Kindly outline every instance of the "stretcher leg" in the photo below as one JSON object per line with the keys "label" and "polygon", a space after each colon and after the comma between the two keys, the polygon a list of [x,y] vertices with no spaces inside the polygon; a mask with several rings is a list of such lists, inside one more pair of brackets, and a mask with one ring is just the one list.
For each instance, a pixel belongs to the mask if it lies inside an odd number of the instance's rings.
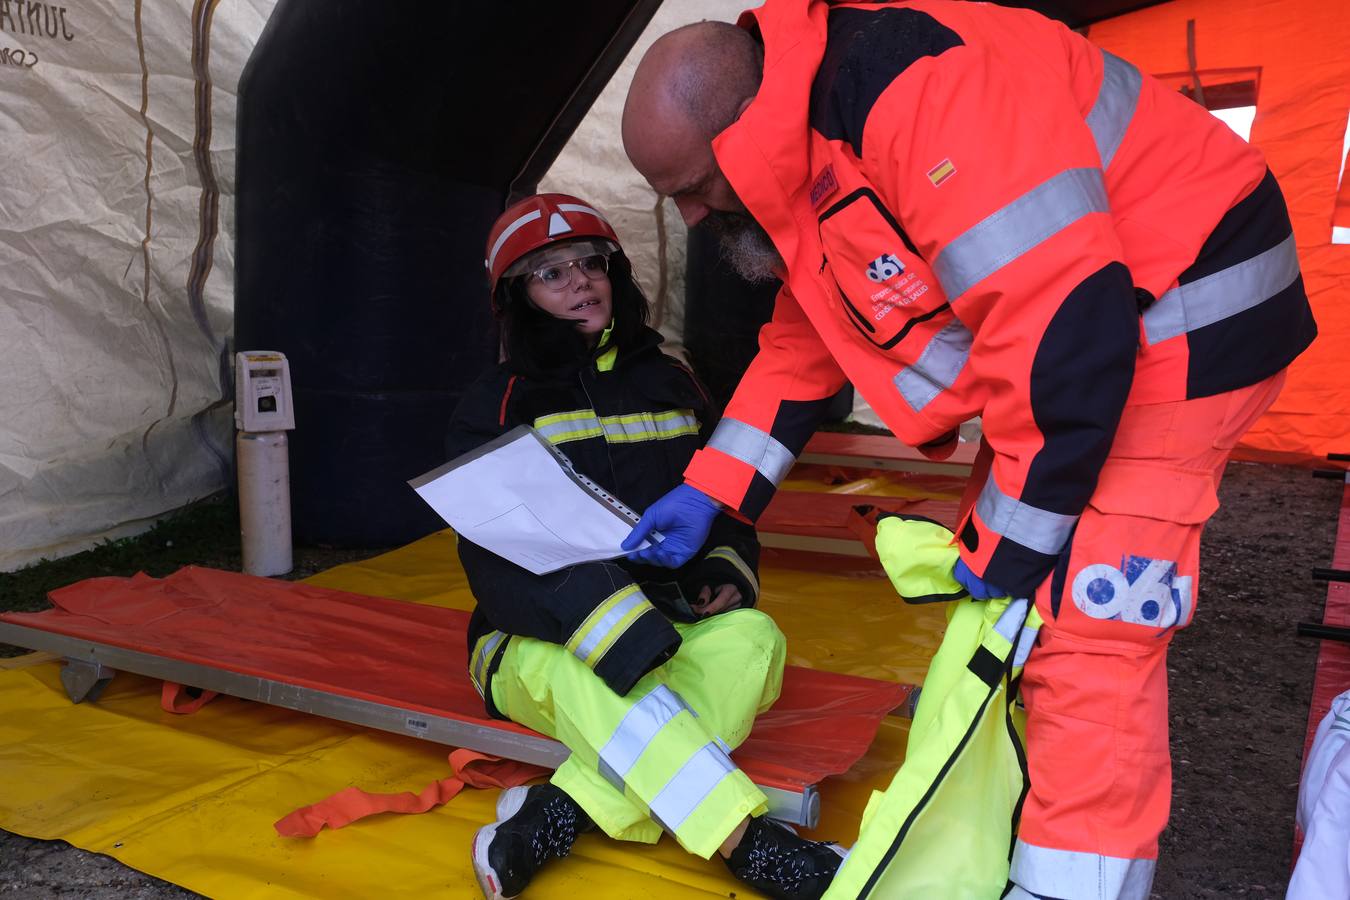
{"label": "stretcher leg", "polygon": [[96,702],[117,672],[99,662],[67,657],[64,661],[61,677],[62,683],[70,699],[75,703],[80,703],[86,700]]}

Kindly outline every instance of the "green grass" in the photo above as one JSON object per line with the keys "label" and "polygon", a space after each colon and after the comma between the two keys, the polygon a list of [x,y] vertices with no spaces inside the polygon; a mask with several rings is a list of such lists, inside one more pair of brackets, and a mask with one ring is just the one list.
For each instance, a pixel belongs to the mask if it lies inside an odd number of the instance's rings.
{"label": "green grass", "polygon": [[240,540],[237,508],[232,499],[222,494],[187,507],[169,516],[139,536],[106,542],[90,550],[57,560],[45,560],[14,572],[0,574],[0,611],[31,611],[48,607],[46,596],[49,591],[84,579],[102,576],[129,576],[141,571],[153,576],[166,575],[186,565],[202,565],[237,570],[240,562]]}

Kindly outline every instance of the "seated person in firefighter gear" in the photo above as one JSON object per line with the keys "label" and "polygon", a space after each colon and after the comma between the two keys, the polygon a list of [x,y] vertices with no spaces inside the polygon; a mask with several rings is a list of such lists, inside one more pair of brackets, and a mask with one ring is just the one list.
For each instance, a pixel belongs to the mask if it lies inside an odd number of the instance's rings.
{"label": "seated person in firefighter gear", "polygon": [[[728,260],[746,274],[783,280],[757,354],[681,486],[651,505],[625,544],[640,560],[683,564],[702,544],[712,517],[725,507],[751,522],[761,513],[842,383],[850,382],[899,440],[939,460],[954,450],[959,424],[981,416],[984,441],[962,504],[952,576],[976,598],[1030,598],[1044,621],[1019,686],[1027,710],[1029,784],[1010,867],[1011,899],[1140,900],[1148,897],[1170,801],[1166,656],[1169,642],[1197,610],[1200,538],[1230,451],[1280,392],[1287,367],[1316,337],[1285,200],[1261,153],[1191,100],[1056,22],[1026,10],[952,0],[837,3],[824,0],[768,0],[732,25],[706,21],[654,41],[634,73],[621,125],[625,151],[656,192],[671,197],[687,223],[719,228]],[[657,551],[637,547],[653,529],[666,536]]]}
{"label": "seated person in firefighter gear", "polygon": [[[586,563],[539,577],[462,538],[458,550],[477,603],[469,628],[470,673],[491,715],[517,722],[561,741],[573,752],[547,784],[506,790],[497,805],[499,820],[476,833],[471,858],[485,897],[517,896],[546,861],[567,855],[577,835],[598,826],[612,838],[653,843],[665,829],[689,852],[708,858],[719,851],[736,877],[774,897],[813,898],[821,896],[841,859],[836,846],[805,840],[765,817],[767,798],[728,756],[780,693],[785,640],[771,618],[753,608],[758,598],[758,546],[753,526],[719,515],[693,559],[674,570],[627,561]],[[713,424],[709,400],[693,374],[659,349],[660,335],[646,325],[647,306],[613,230],[599,211],[575,197],[542,193],[506,209],[488,235],[487,256],[492,301],[502,327],[503,360],[468,390],[452,418],[447,443],[451,455],[463,454],[522,424],[530,425],[567,455],[577,470],[639,510],[672,488]]]}

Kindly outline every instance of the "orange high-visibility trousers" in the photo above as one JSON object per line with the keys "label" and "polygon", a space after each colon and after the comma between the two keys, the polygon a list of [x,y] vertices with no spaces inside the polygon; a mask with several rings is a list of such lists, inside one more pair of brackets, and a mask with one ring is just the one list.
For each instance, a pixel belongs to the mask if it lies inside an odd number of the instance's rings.
{"label": "orange high-visibility trousers", "polygon": [[1009,898],[1045,897],[1084,900],[1148,897],[1157,856],[1157,838],[1168,820],[1171,790],[1165,653],[1174,632],[1192,620],[1199,581],[1199,541],[1205,523],[1218,506],[1216,491],[1233,446],[1278,394],[1285,377],[1281,372],[1253,386],[1201,399],[1127,407],[1093,497],[1054,572],[1036,591],[1035,601],[1045,623],[1024,672],[1021,689],[1027,712],[1027,752],[1030,780],[1012,865]]}

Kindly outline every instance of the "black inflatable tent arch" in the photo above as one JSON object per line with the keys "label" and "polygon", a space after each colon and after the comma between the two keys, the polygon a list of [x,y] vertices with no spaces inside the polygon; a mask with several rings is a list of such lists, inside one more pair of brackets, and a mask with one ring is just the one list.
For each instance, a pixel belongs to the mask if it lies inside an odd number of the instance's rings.
{"label": "black inflatable tent arch", "polygon": [[444,428],[461,392],[496,355],[496,333],[486,300],[482,245],[488,228],[510,197],[531,192],[658,7],[660,0],[589,0],[585,3],[313,0],[279,0],[241,77],[238,122],[236,282],[236,347],[286,352],[293,375],[297,428],[290,437],[294,533],[299,541],[332,545],[391,545],[418,537],[442,525],[403,482],[442,462]]}

